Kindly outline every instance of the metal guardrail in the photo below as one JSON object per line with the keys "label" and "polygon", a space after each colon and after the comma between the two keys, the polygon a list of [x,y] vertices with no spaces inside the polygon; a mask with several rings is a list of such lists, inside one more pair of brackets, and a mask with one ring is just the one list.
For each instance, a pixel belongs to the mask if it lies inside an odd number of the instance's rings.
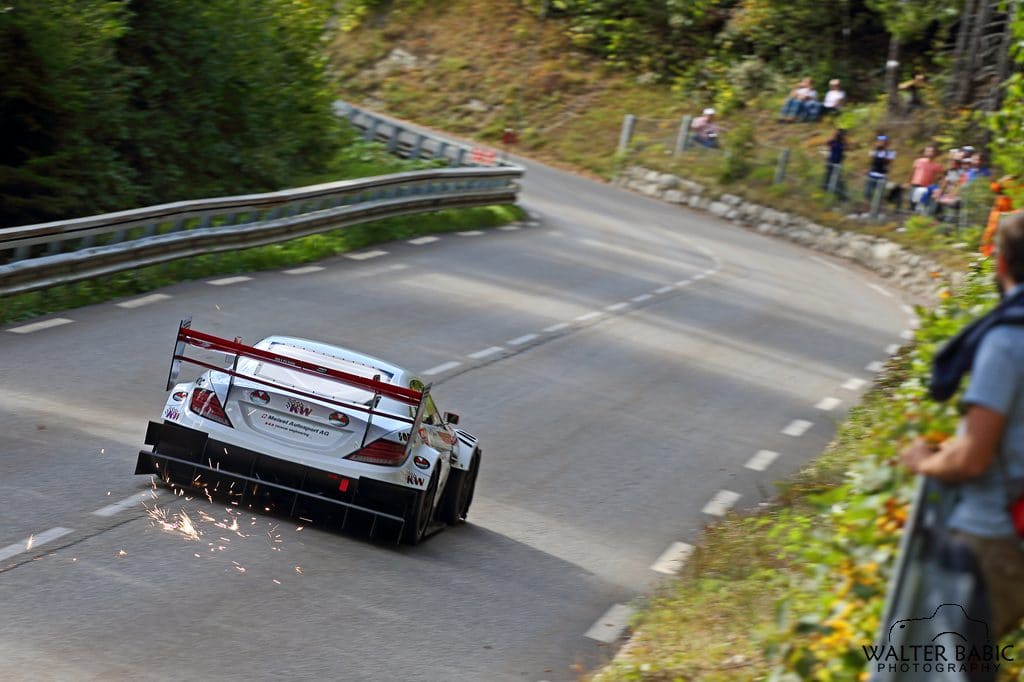
{"label": "metal guardrail", "polygon": [[[343,181],[268,193],[185,201],[70,220],[0,229],[0,296],[20,294],[189,257],[265,245],[381,219],[444,209],[515,202],[523,169],[510,163],[494,167],[442,168]],[[381,132],[391,136],[390,151],[423,157],[436,156],[457,164],[468,158],[468,148],[433,136],[399,129],[396,125],[352,107],[361,127],[378,138]]]}

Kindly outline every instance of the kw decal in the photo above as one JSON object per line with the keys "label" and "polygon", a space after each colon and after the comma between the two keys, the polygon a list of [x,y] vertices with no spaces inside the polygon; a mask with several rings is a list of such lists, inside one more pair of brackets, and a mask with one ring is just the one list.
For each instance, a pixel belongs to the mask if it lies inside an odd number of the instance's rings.
{"label": "kw decal", "polygon": [[167,407],[164,413],[164,418],[176,421],[181,418],[181,413],[177,408],[173,407]]}
{"label": "kw decal", "polygon": [[312,411],[312,407],[307,405],[300,401],[290,397],[286,403],[287,410],[293,413],[302,416],[309,416]]}
{"label": "kw decal", "polygon": [[407,474],[407,485],[424,486],[424,477],[418,476],[411,474]]}

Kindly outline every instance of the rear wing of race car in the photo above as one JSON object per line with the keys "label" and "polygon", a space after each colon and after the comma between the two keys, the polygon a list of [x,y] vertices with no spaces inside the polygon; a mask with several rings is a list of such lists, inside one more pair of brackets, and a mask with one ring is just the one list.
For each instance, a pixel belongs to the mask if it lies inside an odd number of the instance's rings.
{"label": "rear wing of race car", "polygon": [[[410,436],[417,434],[421,425],[424,408],[430,389],[429,384],[418,390],[380,381],[378,376],[369,378],[243,344],[239,338],[229,340],[192,329],[190,318],[180,322],[176,338],[166,390],[172,390],[184,362],[228,375],[232,378],[241,378],[310,399],[318,400],[349,410],[364,412],[368,415],[363,436],[364,445],[374,416],[377,415],[411,424]],[[299,389],[264,378],[238,372],[238,360],[244,357],[258,360],[294,371],[372,392],[375,398],[365,405]],[[186,351],[189,346],[222,353],[233,358],[230,367],[225,367],[187,356]],[[415,408],[414,417],[376,409],[382,396]],[[410,437],[407,443],[407,450],[414,439]]]}

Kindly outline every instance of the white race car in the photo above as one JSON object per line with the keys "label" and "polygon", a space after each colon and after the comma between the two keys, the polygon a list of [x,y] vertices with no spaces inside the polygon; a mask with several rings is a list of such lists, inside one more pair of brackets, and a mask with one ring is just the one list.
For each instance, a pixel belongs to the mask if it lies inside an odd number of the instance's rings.
{"label": "white race car", "polygon": [[[344,527],[358,520],[368,525],[371,538],[389,528],[400,541],[416,544],[438,527],[463,523],[472,501],[482,453],[475,437],[455,428],[459,415],[438,412],[428,387],[402,368],[353,351],[318,342],[282,336],[271,336],[249,346],[191,329],[189,319],[179,325],[167,388],[170,392],[160,423],[150,421],[145,442],[154,448],[139,452],[135,474],[155,474],[168,483],[206,489],[209,493],[228,494],[240,503],[262,504],[298,516],[325,516]],[[227,366],[185,355],[188,346],[225,355]],[[207,369],[191,383],[175,383],[184,362]]]}

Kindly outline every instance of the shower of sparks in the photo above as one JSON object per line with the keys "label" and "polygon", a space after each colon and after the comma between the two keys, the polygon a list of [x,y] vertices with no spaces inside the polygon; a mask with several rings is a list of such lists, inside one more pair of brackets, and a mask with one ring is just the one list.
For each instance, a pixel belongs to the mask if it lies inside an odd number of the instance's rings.
{"label": "shower of sparks", "polygon": [[100,453],[101,455],[105,454],[105,448],[101,448]]}
{"label": "shower of sparks", "polygon": [[123,549],[120,549],[118,553],[117,557],[122,557],[127,556],[127,552]]}
{"label": "shower of sparks", "polygon": [[299,526],[295,528],[296,532],[300,532],[303,531],[304,527],[305,526]]}
{"label": "shower of sparks", "polygon": [[275,579],[273,579],[273,582],[278,585],[281,585],[281,582],[279,580]]}
{"label": "shower of sparks", "polygon": [[302,574],[303,572],[301,566],[295,566],[295,572],[298,574]]}
{"label": "shower of sparks", "polygon": [[187,539],[194,540],[199,538],[203,534],[195,525],[186,511],[179,511],[169,516],[166,509],[155,506],[151,508],[146,506],[152,524],[166,531],[177,533],[182,535]]}

